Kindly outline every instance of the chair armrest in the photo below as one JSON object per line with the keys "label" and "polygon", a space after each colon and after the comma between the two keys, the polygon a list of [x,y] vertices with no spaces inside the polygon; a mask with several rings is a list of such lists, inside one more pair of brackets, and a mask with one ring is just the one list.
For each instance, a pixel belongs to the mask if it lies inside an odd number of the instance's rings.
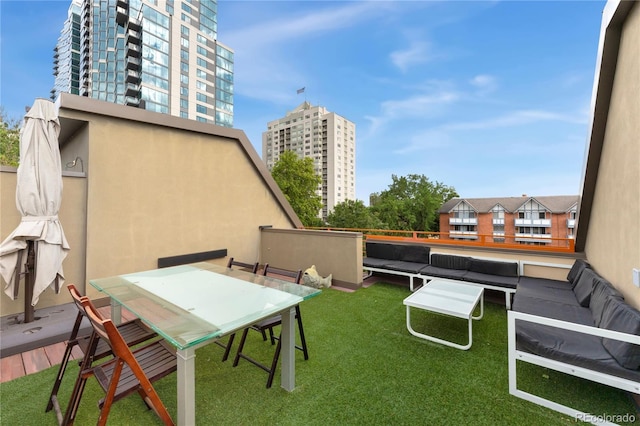
{"label": "chair armrest", "polygon": [[586,325],[534,315],[515,311],[508,311],[508,335],[509,339],[515,336],[515,321],[517,320],[539,324],[567,330],[626,342],[640,346],[640,336]]}

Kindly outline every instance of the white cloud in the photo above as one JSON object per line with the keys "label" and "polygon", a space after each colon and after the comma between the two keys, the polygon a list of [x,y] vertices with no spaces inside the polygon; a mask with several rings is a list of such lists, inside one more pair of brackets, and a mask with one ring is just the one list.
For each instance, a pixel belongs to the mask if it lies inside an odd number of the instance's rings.
{"label": "white cloud", "polygon": [[294,98],[296,89],[305,86],[311,86],[313,82],[299,70],[295,55],[291,55],[291,50],[295,43],[305,41],[329,32],[333,32],[343,28],[348,28],[386,14],[393,4],[366,1],[344,4],[336,3],[325,3],[332,6],[301,13],[295,12],[285,15],[281,13],[276,17],[264,15],[260,23],[245,25],[240,24],[232,30],[220,33],[220,41],[235,49],[234,70],[236,83],[234,90],[236,94],[277,104],[290,104]]}
{"label": "white cloud", "polygon": [[402,72],[406,72],[409,67],[415,65],[427,62],[430,59],[429,54],[429,47],[427,43],[423,41],[413,41],[408,48],[401,50],[397,50],[391,53],[390,56],[391,60],[395,66],[399,68]]}
{"label": "white cloud", "polygon": [[409,143],[406,145],[397,149],[393,150],[393,153],[398,155],[413,154],[427,151],[431,151],[448,146],[451,142],[451,135],[433,128],[413,135],[408,138]]}
{"label": "white cloud", "polygon": [[476,76],[470,80],[470,84],[476,88],[479,94],[486,94],[495,91],[497,87],[497,82],[495,77],[486,74],[476,75]]}
{"label": "white cloud", "polygon": [[546,121],[556,121],[577,124],[582,124],[586,123],[585,118],[566,114],[562,114],[543,110],[520,110],[507,113],[503,115],[494,118],[483,120],[453,123],[442,126],[448,130],[475,130],[517,126]]}
{"label": "white cloud", "polygon": [[443,106],[453,104],[461,97],[455,91],[443,90],[432,94],[424,94],[412,96],[405,99],[383,101],[380,106],[381,114],[378,116],[364,116],[370,123],[369,134],[379,132],[389,123],[396,120],[416,118],[417,117],[422,119],[440,113],[442,110]]}
{"label": "white cloud", "polygon": [[320,33],[353,26],[359,23],[384,14],[386,8],[386,3],[370,2],[364,2],[348,3],[347,5],[333,8],[326,8],[295,16],[294,14],[283,16],[279,19],[272,19],[265,17],[260,24],[247,27],[240,27],[235,30],[224,33],[223,38],[238,51],[247,49],[256,50],[262,46],[283,42],[289,43],[294,40]]}

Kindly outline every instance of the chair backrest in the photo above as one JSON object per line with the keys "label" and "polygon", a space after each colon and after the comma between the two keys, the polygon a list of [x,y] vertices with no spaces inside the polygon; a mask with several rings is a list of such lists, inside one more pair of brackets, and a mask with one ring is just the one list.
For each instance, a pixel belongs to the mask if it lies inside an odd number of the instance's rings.
{"label": "chair backrest", "polygon": [[[88,298],[83,298],[83,304],[85,312],[93,327],[95,333],[111,347],[114,357],[113,362],[114,368],[106,390],[106,395],[97,425],[105,425],[111,404],[131,392],[123,388],[135,389],[136,387],[131,387],[132,378],[128,376],[123,378],[120,384],[120,379],[125,374],[122,366],[126,364],[139,383],[138,392],[166,425],[174,424],[169,414],[151,383],[154,377],[148,377],[143,368],[114,323],[109,319],[102,319],[99,314]],[[153,365],[156,379],[176,370],[175,355],[174,353],[173,363],[159,366],[155,362],[161,362],[150,355],[140,357],[151,361]],[[136,349],[136,354],[148,348],[164,346],[162,341],[156,341],[147,346]],[[164,366],[169,364],[171,368]],[[160,372],[155,370],[164,370]]]}
{"label": "chair backrest", "polygon": [[97,336],[104,341],[111,347],[114,357],[123,361],[129,366],[139,380],[142,382],[140,374],[144,375],[141,368],[131,350],[115,325],[111,319],[104,319],[99,313],[89,299],[85,297],[82,301],[87,317],[90,321]]}
{"label": "chair backrest", "polygon": [[84,315],[84,308],[82,304],[82,298],[85,297],[81,295],[77,289],[74,284],[68,284],[67,287],[71,295],[74,302],[78,308],[79,312]]}
{"label": "chair backrest", "polygon": [[271,276],[277,278],[288,277],[293,279],[296,284],[300,284],[302,276],[302,270],[300,269],[296,271],[279,268],[270,266],[267,262],[264,267],[263,274],[265,276]]}
{"label": "chair backrest", "polygon": [[232,257],[231,257],[228,262],[227,266],[228,268],[232,268],[234,266],[245,268],[249,270],[253,273],[255,274],[257,272],[259,265],[258,261],[254,264],[253,264],[237,261]]}

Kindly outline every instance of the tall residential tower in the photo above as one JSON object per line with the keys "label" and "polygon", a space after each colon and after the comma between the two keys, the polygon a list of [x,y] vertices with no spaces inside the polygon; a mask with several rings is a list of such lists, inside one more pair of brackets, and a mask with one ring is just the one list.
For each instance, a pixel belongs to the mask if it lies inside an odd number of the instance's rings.
{"label": "tall residential tower", "polygon": [[54,86],[50,97],[55,100],[62,91],[102,100],[229,127],[233,127],[233,51],[217,41],[217,1],[211,0],[73,0],[64,26],[54,52]]}
{"label": "tall residential tower", "polygon": [[313,159],[315,172],[322,177],[322,182],[317,192],[322,198],[323,208],[319,216],[324,220],[336,205],[349,199],[355,200],[355,181],[356,127],[354,123],[320,106],[313,106],[305,101],[293,110],[287,113],[285,117],[267,123],[267,131],[262,133],[263,160],[270,171],[279,159],[280,154],[286,151],[294,151],[300,158],[309,157]]}

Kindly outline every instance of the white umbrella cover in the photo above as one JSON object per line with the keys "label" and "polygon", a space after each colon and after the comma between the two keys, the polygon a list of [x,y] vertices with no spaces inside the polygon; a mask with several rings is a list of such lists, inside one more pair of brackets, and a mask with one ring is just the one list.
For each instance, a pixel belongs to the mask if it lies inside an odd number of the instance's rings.
{"label": "white umbrella cover", "polygon": [[[27,240],[37,241],[36,274],[31,305],[35,306],[39,299],[39,295],[58,278],[60,287],[64,281],[64,276],[62,264],[70,248],[57,215],[60,207],[63,189],[61,163],[58,141],[60,126],[55,105],[50,101],[38,98],[26,115],[20,134],[20,163],[17,171],[16,206],[22,217],[20,224],[0,245],[0,274],[6,283],[4,291],[14,300],[14,274],[19,274],[23,265],[18,265],[19,252],[27,249]],[[27,255],[21,257],[26,260]]]}

